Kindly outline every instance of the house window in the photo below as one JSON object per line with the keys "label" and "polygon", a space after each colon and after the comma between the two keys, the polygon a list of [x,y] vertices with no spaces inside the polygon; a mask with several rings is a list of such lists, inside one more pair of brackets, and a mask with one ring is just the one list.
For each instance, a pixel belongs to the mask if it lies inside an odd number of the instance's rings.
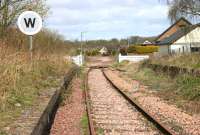
{"label": "house window", "polygon": [[191,47],[191,52],[200,52],[200,48],[196,47]]}

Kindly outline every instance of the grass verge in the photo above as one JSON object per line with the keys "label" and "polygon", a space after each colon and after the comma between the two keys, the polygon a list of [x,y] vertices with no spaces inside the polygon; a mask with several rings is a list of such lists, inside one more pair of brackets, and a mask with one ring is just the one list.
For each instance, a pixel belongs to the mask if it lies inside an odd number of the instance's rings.
{"label": "grass verge", "polygon": [[174,104],[188,112],[193,114],[196,113],[200,113],[200,102],[199,104],[200,98],[200,78],[185,74],[182,74],[177,76],[173,78],[161,72],[157,73],[152,70],[148,68],[141,67],[141,65],[139,64],[122,63],[118,66],[115,65],[116,68],[120,68],[121,70],[125,70],[127,75],[131,78],[139,81],[150,89],[156,91],[157,96],[158,96]]}
{"label": "grass verge", "polygon": [[47,90],[51,88],[59,87],[61,83],[62,79],[67,70],[71,65],[65,62],[62,56],[53,54],[34,54],[34,57],[32,61],[30,61],[30,54],[23,52],[20,52],[0,58],[0,97],[0,130],[4,128],[14,121],[17,117],[21,115],[21,112],[27,108],[33,105],[37,98],[43,92],[41,91]]}
{"label": "grass verge", "polygon": [[177,54],[173,56],[166,56],[159,58],[154,58],[149,61],[153,64],[169,65],[174,66],[175,66],[192,69],[200,69],[200,53],[192,53],[188,54]]}
{"label": "grass verge", "polygon": [[90,134],[89,132],[89,128],[88,124],[89,126],[88,119],[86,112],[82,117],[81,122],[81,127],[82,135],[89,135]]}

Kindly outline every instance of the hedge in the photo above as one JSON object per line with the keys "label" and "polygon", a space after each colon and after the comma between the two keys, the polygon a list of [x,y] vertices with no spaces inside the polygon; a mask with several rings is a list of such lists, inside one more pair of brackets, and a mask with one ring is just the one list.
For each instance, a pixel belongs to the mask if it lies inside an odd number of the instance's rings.
{"label": "hedge", "polygon": [[123,48],[120,48],[120,54],[123,55],[127,55],[127,50],[124,46]]}
{"label": "hedge", "polygon": [[158,46],[135,46],[135,48],[136,52],[141,54],[145,53],[149,53],[158,52]]}
{"label": "hedge", "polygon": [[135,45],[131,45],[133,46],[129,46],[127,50],[128,53],[135,53],[136,51]]}

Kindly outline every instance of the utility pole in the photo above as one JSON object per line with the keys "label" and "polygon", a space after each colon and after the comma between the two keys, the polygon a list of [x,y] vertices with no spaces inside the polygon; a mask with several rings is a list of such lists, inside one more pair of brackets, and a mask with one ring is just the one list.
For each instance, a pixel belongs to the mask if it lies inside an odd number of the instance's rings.
{"label": "utility pole", "polygon": [[83,34],[87,32],[81,32],[81,50],[80,54],[79,61],[81,64],[82,65],[84,60],[83,55]]}
{"label": "utility pole", "polygon": [[83,32],[81,32],[81,55],[83,55]]}
{"label": "utility pole", "polygon": [[83,55],[83,37],[85,32],[86,34],[85,30],[84,32],[81,32],[81,55]]}
{"label": "utility pole", "polygon": [[130,41],[128,36],[127,40],[128,44],[128,49],[130,45]]}

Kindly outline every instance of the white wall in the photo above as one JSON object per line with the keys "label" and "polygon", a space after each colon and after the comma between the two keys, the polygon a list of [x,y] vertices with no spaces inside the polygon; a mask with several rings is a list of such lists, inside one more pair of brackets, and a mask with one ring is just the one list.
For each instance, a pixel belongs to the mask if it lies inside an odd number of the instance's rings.
{"label": "white wall", "polygon": [[191,52],[190,44],[180,45],[174,44],[170,46],[170,49],[171,53],[180,53],[187,52]]}
{"label": "white wall", "polygon": [[175,53],[190,52],[191,52],[190,46],[191,47],[200,47],[200,28],[198,27],[192,31],[178,40],[170,46],[170,50],[173,54],[173,52]]}
{"label": "white wall", "polygon": [[127,56],[122,56],[120,53],[119,55],[119,63],[126,60],[128,61],[135,62],[139,62],[150,58],[149,57],[148,55],[141,55]]}
{"label": "white wall", "polygon": [[186,35],[181,38],[175,42],[175,44],[188,43],[196,42],[200,42],[200,28],[198,27],[196,28]]}
{"label": "white wall", "polygon": [[84,56],[82,55],[77,55],[79,56],[75,56],[71,57],[71,58],[73,62],[74,63],[79,66],[82,66],[84,62]]}

